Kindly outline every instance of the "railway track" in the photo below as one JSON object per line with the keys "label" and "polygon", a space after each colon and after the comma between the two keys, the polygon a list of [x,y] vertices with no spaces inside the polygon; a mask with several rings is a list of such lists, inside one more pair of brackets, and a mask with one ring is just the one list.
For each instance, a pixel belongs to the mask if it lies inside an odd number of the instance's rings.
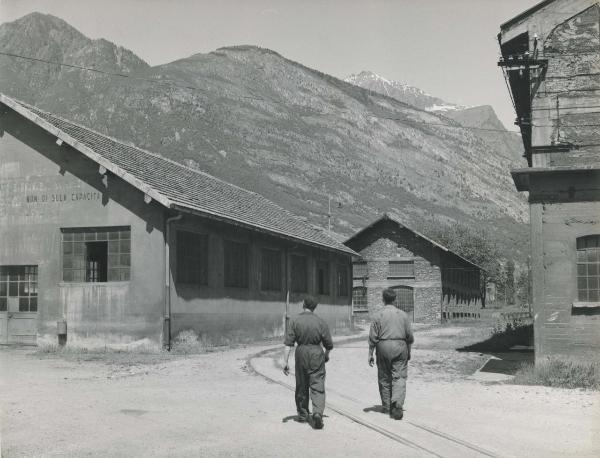
{"label": "railway track", "polygon": [[[402,423],[413,428],[411,436],[417,431],[420,440],[414,440],[375,423],[353,413],[349,410],[337,404],[328,401],[327,408],[348,419],[390,439],[398,443],[425,454],[436,457],[457,456],[482,456],[500,458],[498,454],[477,445],[438,430],[411,420],[403,420]],[[267,374],[261,364],[256,364],[262,359],[269,359],[274,364],[273,355],[281,350],[278,349],[269,349],[251,356],[247,359],[247,365],[254,373],[268,381],[281,386],[291,391],[296,391],[294,386]],[[359,404],[361,403],[357,400],[329,388],[327,393],[333,393],[352,402]],[[446,450],[451,451],[450,455],[443,452]]]}

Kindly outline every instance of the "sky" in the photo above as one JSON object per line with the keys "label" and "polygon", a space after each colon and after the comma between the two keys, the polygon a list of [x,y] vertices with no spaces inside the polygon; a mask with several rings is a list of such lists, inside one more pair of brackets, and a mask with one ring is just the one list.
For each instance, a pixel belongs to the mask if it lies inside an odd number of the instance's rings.
{"label": "sky", "polygon": [[509,130],[517,130],[513,123],[515,116],[500,69],[496,65],[499,53],[497,37],[500,25],[541,0],[204,0],[0,0],[0,22],[12,21],[34,11],[48,13],[62,18],[90,38],[104,38],[133,51],[151,65],[158,65],[199,53],[209,52],[223,46],[249,44],[269,48],[292,60],[340,78],[365,70],[370,70],[386,78],[415,86],[446,101],[466,105],[492,105],[501,120]]}

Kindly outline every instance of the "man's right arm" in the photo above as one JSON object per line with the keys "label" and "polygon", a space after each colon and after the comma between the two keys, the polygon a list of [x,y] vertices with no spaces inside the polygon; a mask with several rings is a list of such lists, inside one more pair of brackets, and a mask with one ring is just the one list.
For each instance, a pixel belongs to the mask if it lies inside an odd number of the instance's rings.
{"label": "man's right arm", "polygon": [[369,338],[368,340],[369,344],[369,349],[368,362],[370,366],[373,366],[374,360],[373,354],[376,346],[379,341],[379,330],[378,325],[376,320],[373,320],[370,327]]}

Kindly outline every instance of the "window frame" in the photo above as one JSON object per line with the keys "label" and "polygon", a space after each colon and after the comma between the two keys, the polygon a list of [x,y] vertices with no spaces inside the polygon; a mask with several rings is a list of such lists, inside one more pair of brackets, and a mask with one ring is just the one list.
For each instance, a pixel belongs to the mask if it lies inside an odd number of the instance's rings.
{"label": "window frame", "polygon": [[[317,295],[324,296],[329,296],[331,293],[331,271],[330,264],[329,260],[317,259],[315,265],[315,290]],[[323,284],[324,288],[321,290],[320,277],[320,271],[322,266],[325,266],[325,280]]]}
{"label": "window frame", "polygon": [[[225,288],[246,289],[250,289],[250,276],[251,254],[251,246],[249,242],[226,238],[225,238],[223,240],[223,284]],[[232,244],[245,249],[239,252],[245,252],[245,263],[244,269],[241,272],[240,282],[233,282],[231,273],[237,274],[234,270],[228,269],[228,249],[231,249]],[[244,265],[240,262],[239,265]]]}
{"label": "window frame", "polygon": [[343,298],[347,298],[349,295],[350,284],[349,277],[349,270],[347,265],[342,263],[338,262],[336,268],[336,289],[337,297]]}
{"label": "window frame", "polygon": [[354,286],[352,289],[352,309],[353,311],[357,310],[357,305],[355,301],[356,297],[355,292],[360,290],[364,293],[361,295],[361,299],[364,299],[364,305],[362,304],[357,304],[359,305],[358,310],[361,311],[368,311],[368,288],[365,286]]}
{"label": "window frame", "polygon": [[[576,238],[575,267],[575,286],[576,304],[600,304],[600,234],[591,234],[582,236]],[[582,283],[582,279],[585,279],[585,288],[581,287]],[[596,288],[590,288],[590,278],[592,285]],[[582,297],[582,292],[585,292],[585,297]],[[582,270],[585,270],[584,275],[582,275]],[[588,240],[593,240],[592,244]]]}
{"label": "window frame", "polygon": [[[352,263],[352,278],[355,279],[368,279],[369,277],[369,263],[366,261],[357,261]],[[365,275],[358,275],[355,268],[357,265],[364,266]]]}
{"label": "window frame", "polygon": [[[416,279],[415,270],[415,264],[414,260],[388,260],[388,266],[387,279]],[[412,275],[405,275],[401,273],[396,274],[392,272],[392,265],[408,265],[412,266]]]}
{"label": "window frame", "polygon": [[[39,293],[38,289],[39,281],[39,270],[37,265],[25,264],[27,265],[4,265],[0,266],[0,312],[8,312],[8,301],[9,297],[17,298],[19,308],[18,312],[27,313],[37,313],[39,308],[38,299]],[[15,284],[16,294],[11,294],[12,284]],[[10,278],[16,275],[16,279]]]}
{"label": "window frame", "polygon": [[[308,293],[309,287],[309,267],[308,256],[304,254],[294,253],[290,253],[290,292],[297,294],[304,294]],[[303,289],[301,290],[296,288],[297,284],[295,281],[296,276],[294,269],[294,258],[303,260]]]}
{"label": "window frame", "polygon": [[[61,284],[68,285],[76,284],[83,285],[103,285],[111,283],[124,283],[131,281],[132,264],[132,233],[130,224],[119,226],[60,227],[60,266]],[[88,243],[106,242],[106,281],[88,281],[87,252]],[[115,275],[126,278],[111,279],[111,275]],[[69,257],[71,262],[70,267],[66,267]],[[67,272],[71,274],[71,278],[66,277]],[[70,244],[71,250],[66,249]],[[75,279],[76,272],[79,278]]]}
{"label": "window frame", "polygon": [[[177,227],[175,231],[176,237],[175,245],[176,259],[176,266],[175,279],[177,284],[189,287],[203,287],[208,286],[209,256],[209,233],[195,231],[182,227]],[[198,279],[190,279],[188,278],[182,279],[182,266],[184,271],[186,267],[179,263],[184,261],[180,256],[181,249],[180,244],[180,233],[184,233],[188,236],[197,237],[202,239],[201,243],[202,247],[199,251],[201,257],[196,259],[199,263],[199,268],[194,270],[198,272]]]}
{"label": "window frame", "polygon": [[[260,281],[260,290],[266,292],[281,292],[283,288],[283,281],[284,277],[282,269],[282,261],[283,253],[281,249],[269,247],[261,247]],[[275,272],[278,278],[273,280],[273,284],[265,285],[266,274],[273,273]],[[268,271],[271,270],[265,264],[265,262],[271,254],[274,257],[269,260],[275,262],[270,268],[275,270]],[[266,258],[265,256],[265,252],[271,252]],[[275,283],[279,284],[275,287]],[[267,273],[265,267],[267,267]]]}

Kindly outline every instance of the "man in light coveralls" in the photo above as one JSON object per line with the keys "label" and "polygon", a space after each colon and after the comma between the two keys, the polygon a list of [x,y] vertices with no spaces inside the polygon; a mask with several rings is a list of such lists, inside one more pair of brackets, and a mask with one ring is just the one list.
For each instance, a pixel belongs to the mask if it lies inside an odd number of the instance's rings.
{"label": "man in light coveralls", "polygon": [[391,289],[385,289],[382,294],[384,305],[383,309],[377,312],[373,318],[369,336],[369,351],[368,362],[371,367],[374,363],[373,351],[377,349],[376,355],[377,359],[379,389],[384,412],[389,413],[392,418],[399,420],[403,418],[403,409],[406,393],[407,365],[410,358],[410,352],[414,339],[409,318],[407,314],[395,306],[396,293]]}

